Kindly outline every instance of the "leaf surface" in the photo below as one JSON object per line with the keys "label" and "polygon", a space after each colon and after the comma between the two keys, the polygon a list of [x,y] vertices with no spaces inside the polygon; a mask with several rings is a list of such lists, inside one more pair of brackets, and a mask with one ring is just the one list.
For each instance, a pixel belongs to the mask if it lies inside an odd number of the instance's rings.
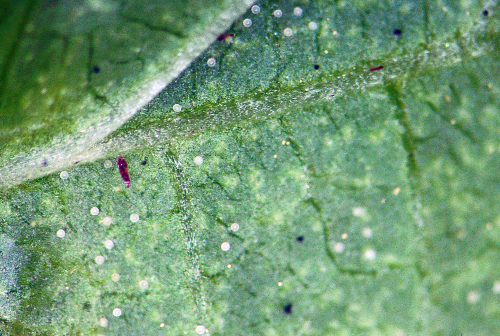
{"label": "leaf surface", "polygon": [[[235,36],[213,44],[176,80],[119,129],[82,150],[81,157],[97,160],[3,190],[0,208],[4,298],[0,302],[4,329],[9,333],[141,335],[145,334],[284,335],[491,335],[500,332],[499,215],[500,103],[499,99],[497,2],[317,2],[305,4],[264,2],[238,19],[229,31]],[[116,167],[116,155],[125,155],[132,184],[127,189]]]}

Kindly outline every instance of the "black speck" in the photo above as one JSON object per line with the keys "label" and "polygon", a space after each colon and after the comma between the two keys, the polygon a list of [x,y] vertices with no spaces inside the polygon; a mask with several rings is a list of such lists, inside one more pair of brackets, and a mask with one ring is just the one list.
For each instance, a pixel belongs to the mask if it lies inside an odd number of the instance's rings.
{"label": "black speck", "polygon": [[488,16],[489,15],[489,11],[487,10],[483,10],[482,14],[485,16]]}
{"label": "black speck", "polygon": [[317,70],[321,67],[320,66],[316,64],[315,66],[314,64],[314,69]]}
{"label": "black speck", "polygon": [[400,29],[394,29],[393,34],[395,34],[393,35],[397,37],[401,36],[402,32]]}
{"label": "black speck", "polygon": [[296,240],[299,242],[303,242],[304,241],[304,237],[302,235],[297,237],[296,236]]}
{"label": "black speck", "polygon": [[283,308],[283,312],[286,314],[290,314],[292,313],[293,305],[290,303],[286,303],[288,304],[285,304]]}
{"label": "black speck", "polygon": [[141,162],[141,165],[146,165],[147,163],[147,161],[145,160]]}
{"label": "black speck", "polygon": [[46,167],[48,165],[47,161],[43,161],[42,164],[42,166]]}
{"label": "black speck", "polygon": [[91,302],[85,302],[83,305],[83,309],[89,311],[90,311],[90,310],[92,307],[90,303]]}
{"label": "black speck", "polygon": [[93,68],[93,72],[97,74],[100,72],[100,68],[98,66],[94,66]]}

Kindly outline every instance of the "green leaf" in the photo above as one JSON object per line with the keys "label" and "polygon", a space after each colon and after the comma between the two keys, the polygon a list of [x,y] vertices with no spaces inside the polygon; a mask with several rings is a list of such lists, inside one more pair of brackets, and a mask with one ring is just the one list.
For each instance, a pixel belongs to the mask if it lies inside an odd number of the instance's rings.
{"label": "green leaf", "polygon": [[71,3],[46,0],[40,1],[24,1],[12,2],[3,1],[0,8],[0,32],[5,38],[0,43],[0,106],[2,113],[0,121],[0,141],[2,148],[0,155],[0,186],[9,186],[56,171],[77,161],[91,161],[97,158],[96,154],[82,157],[82,152],[118,128],[176,77],[221,33],[228,28],[233,20],[243,13],[253,1],[249,0],[173,1],[129,1],[125,3],[109,0],[78,1]]}
{"label": "green leaf", "polygon": [[[497,2],[381,2],[263,2],[234,22],[227,40],[215,42],[174,81],[122,126],[99,137],[73,136],[63,124],[53,139],[87,139],[72,157],[19,168],[20,161],[0,165],[1,173],[13,170],[0,197],[0,248],[1,327],[6,334],[131,335],[176,334],[253,335],[492,335],[500,333],[500,215],[497,205],[500,200],[500,82],[498,6]],[[119,154],[126,157],[131,183],[127,189],[114,161]],[[8,145],[4,157],[28,155],[23,146]],[[18,184],[31,173],[34,178],[58,170],[55,174]],[[32,140],[37,147],[51,151],[51,144]],[[123,82],[118,97],[131,88]],[[193,26],[187,16],[184,28]]]}

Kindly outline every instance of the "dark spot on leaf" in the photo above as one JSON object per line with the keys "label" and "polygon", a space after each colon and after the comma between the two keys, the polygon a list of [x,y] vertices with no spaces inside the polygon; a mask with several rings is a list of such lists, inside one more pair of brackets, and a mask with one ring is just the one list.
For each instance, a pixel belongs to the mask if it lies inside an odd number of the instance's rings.
{"label": "dark spot on leaf", "polygon": [[42,167],[43,165],[44,167],[48,165],[47,161],[43,161],[42,163]]}
{"label": "dark spot on leaf", "polygon": [[402,32],[400,29],[395,29],[393,32],[394,36],[398,36],[397,37],[401,36]]}
{"label": "dark spot on leaf", "polygon": [[145,160],[141,162],[141,165],[146,165],[147,163],[147,161]]}
{"label": "dark spot on leaf", "polygon": [[317,70],[321,67],[320,66],[316,64],[315,66],[314,64],[314,69]]}
{"label": "dark spot on leaf", "polygon": [[92,307],[90,303],[90,301],[89,303],[88,301],[83,304],[83,309],[89,311],[90,311],[91,307]]}
{"label": "dark spot on leaf", "polygon": [[93,68],[93,72],[97,74],[98,73],[100,72],[100,68],[98,66],[94,66]]}
{"label": "dark spot on leaf", "polygon": [[47,4],[49,6],[47,7],[52,7],[56,6],[59,2],[59,0],[49,0]]}
{"label": "dark spot on leaf", "polygon": [[286,303],[288,304],[285,304],[283,308],[283,312],[286,314],[290,314],[292,313],[293,305],[290,303]]}
{"label": "dark spot on leaf", "polygon": [[297,237],[296,236],[296,240],[299,242],[303,242],[304,241],[304,237],[302,235]]}
{"label": "dark spot on leaf", "polygon": [[482,14],[484,15],[482,16],[488,16],[489,15],[489,11],[487,10],[483,10]]}

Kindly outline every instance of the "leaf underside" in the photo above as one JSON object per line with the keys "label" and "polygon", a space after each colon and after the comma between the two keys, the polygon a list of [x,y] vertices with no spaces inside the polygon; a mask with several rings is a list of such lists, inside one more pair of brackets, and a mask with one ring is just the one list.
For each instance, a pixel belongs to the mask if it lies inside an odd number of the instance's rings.
{"label": "leaf underside", "polygon": [[[330,2],[259,2],[260,13],[246,12],[229,30],[235,37],[214,43],[186,71],[123,126],[85,149],[82,155],[96,160],[2,190],[0,206],[0,246],[1,330],[10,335],[154,335],[201,334],[230,335],[492,335],[500,333],[500,213],[497,205],[500,200],[500,83],[497,2]],[[127,189],[116,167],[116,155],[126,157],[131,183]],[[252,19],[252,27],[243,26],[243,19]],[[292,36],[284,36],[286,27],[292,30]],[[206,64],[213,57],[216,66]],[[180,104],[180,113],[171,107]]]}

